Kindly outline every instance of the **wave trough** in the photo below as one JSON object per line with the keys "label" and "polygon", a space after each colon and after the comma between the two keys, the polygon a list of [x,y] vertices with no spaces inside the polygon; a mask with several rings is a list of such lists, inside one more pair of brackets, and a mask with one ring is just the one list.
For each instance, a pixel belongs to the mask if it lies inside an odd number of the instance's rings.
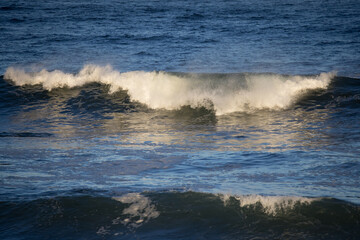
{"label": "wave trough", "polygon": [[111,94],[121,89],[127,91],[132,101],[138,101],[154,109],[176,110],[183,106],[190,106],[194,108],[201,106],[214,109],[218,115],[234,112],[252,111],[258,109],[283,109],[288,107],[292,104],[303,94],[310,90],[319,89],[326,89],[335,76],[333,72],[325,73],[315,76],[292,76],[276,74],[227,74],[224,78],[216,74],[181,74],[153,71],[154,72],[136,71],[122,73],[113,69],[111,66],[86,65],[76,74],[66,73],[59,70],[49,71],[44,69],[38,72],[26,72],[24,69],[9,67],[4,75],[4,79],[10,80],[19,86],[40,84],[45,89],[50,91],[56,88],[72,88],[95,82],[110,86],[109,93]]}

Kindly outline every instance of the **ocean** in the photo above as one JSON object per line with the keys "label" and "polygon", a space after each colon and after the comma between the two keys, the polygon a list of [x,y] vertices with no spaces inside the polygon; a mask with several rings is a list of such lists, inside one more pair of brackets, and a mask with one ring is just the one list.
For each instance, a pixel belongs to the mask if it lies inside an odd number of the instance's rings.
{"label": "ocean", "polygon": [[248,239],[360,239],[360,3],[356,0],[269,0],[239,1],[137,0],[132,1],[114,0],[44,1],[7,0],[0,3],[0,239]]}

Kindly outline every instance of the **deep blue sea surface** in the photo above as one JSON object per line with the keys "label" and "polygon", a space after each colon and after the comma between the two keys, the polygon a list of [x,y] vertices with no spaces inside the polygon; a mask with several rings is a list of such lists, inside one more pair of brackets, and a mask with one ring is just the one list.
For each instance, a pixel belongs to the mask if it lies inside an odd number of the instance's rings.
{"label": "deep blue sea surface", "polygon": [[358,0],[313,0],[223,1],[151,0],[23,1],[7,0],[0,3],[0,239],[360,239],[360,5]]}

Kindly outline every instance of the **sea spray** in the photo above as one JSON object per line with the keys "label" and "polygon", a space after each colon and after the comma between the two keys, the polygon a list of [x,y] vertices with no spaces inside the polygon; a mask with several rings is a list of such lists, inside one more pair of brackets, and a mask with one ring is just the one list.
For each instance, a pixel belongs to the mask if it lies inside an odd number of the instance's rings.
{"label": "sea spray", "polygon": [[3,78],[13,81],[18,86],[39,84],[49,91],[55,88],[70,88],[77,87],[94,82],[109,85],[109,94],[113,93],[121,89],[127,91],[132,101],[138,101],[154,109],[160,109],[175,110],[187,105],[195,108],[205,102],[211,102],[217,115],[260,109],[284,109],[293,104],[300,95],[314,89],[326,89],[336,73],[322,73],[316,76],[292,76],[276,74],[243,74],[236,77],[230,74],[222,79],[217,79],[215,75],[210,75],[206,78],[200,78],[201,74],[176,74],[159,71],[147,72],[143,71],[121,72],[115,70],[110,66],[86,65],[76,74],[65,73],[58,70],[51,71],[43,70],[36,72],[26,72],[22,69],[9,67]]}

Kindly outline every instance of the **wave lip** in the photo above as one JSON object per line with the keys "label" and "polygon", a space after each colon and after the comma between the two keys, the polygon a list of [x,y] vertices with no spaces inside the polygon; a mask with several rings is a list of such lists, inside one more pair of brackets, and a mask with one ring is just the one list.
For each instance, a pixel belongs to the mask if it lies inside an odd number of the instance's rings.
{"label": "wave lip", "polygon": [[121,89],[127,91],[132,101],[140,102],[154,109],[178,110],[183,106],[190,106],[194,108],[201,106],[213,107],[217,115],[261,109],[283,109],[288,107],[296,101],[298,97],[310,90],[319,89],[326,89],[336,73],[322,73],[316,76],[290,76],[275,74],[229,74],[224,77],[220,78],[215,74],[207,74],[205,78],[203,74],[179,74],[163,72],[151,72],[137,71],[120,73],[110,66],[86,65],[76,74],[65,73],[59,70],[50,71],[44,70],[30,73],[18,68],[9,67],[3,78],[13,81],[18,86],[39,84],[49,91],[55,88],[67,88],[79,87],[92,82],[110,85],[109,94],[113,93]]}
{"label": "wave lip", "polygon": [[230,201],[230,198],[233,198],[239,201],[239,206],[243,208],[250,208],[260,204],[263,210],[266,214],[275,216],[280,213],[293,210],[297,206],[301,205],[305,206],[311,204],[312,202],[321,200],[321,198],[311,198],[291,196],[273,196],[251,195],[244,195],[238,196],[224,195],[220,195],[221,198],[226,206]]}

